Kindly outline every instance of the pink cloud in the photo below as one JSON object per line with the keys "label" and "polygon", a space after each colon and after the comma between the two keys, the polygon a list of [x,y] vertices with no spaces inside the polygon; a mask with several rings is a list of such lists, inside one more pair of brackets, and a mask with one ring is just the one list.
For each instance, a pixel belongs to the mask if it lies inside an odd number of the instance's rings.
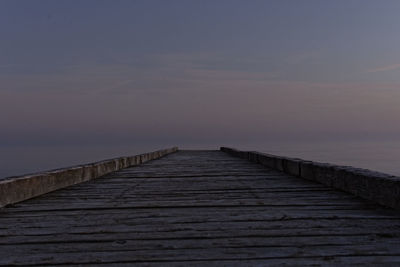
{"label": "pink cloud", "polygon": [[394,65],[389,65],[381,67],[375,68],[376,69],[371,69],[367,71],[368,73],[381,72],[385,71],[392,70],[400,68],[400,64],[392,64]]}

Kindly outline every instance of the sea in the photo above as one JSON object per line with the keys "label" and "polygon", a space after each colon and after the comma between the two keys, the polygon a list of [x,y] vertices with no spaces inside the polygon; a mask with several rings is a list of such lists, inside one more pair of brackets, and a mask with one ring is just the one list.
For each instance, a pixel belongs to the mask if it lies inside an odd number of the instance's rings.
{"label": "sea", "polygon": [[[362,168],[387,173],[393,175],[400,176],[400,141],[380,141],[336,142],[266,142],[235,144],[215,144],[205,143],[176,145],[181,149],[219,149],[220,145],[232,147],[243,150],[247,150],[258,151],[276,155],[298,158],[315,161]],[[135,155],[173,146],[172,144],[132,144],[128,145],[109,145],[105,146],[95,145],[64,145],[58,146],[54,145],[40,146],[8,146],[0,147],[0,179],[12,176],[17,176],[93,162],[123,156]]]}

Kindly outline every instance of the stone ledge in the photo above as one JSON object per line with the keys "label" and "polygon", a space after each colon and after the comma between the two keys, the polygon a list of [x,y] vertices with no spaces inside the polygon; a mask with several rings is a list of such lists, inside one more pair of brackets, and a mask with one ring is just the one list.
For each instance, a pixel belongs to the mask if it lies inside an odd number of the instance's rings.
{"label": "stone ledge", "polygon": [[161,150],[129,157],[122,157],[83,165],[60,169],[34,174],[27,175],[16,177],[10,177],[0,181],[0,207],[15,203],[44,194],[55,190],[97,178],[109,173],[125,168],[141,164],[151,160],[156,159],[177,151],[177,147]]}
{"label": "stone ledge", "polygon": [[325,185],[350,193],[365,199],[396,209],[400,210],[400,177],[378,172],[348,166],[344,166],[308,161],[300,159],[284,157],[252,151],[242,151],[231,148],[221,147],[220,150],[234,156],[258,163],[270,168],[285,172],[291,175],[318,182]]}

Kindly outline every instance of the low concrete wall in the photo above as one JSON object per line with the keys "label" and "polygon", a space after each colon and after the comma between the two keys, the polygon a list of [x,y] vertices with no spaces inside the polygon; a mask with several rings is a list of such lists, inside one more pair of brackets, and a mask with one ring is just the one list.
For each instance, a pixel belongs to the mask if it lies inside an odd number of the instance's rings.
{"label": "low concrete wall", "polygon": [[171,148],[143,154],[134,156],[117,158],[78,166],[39,173],[17,177],[11,177],[4,180],[0,180],[0,207],[15,203],[56,190],[61,188],[87,181],[124,168],[141,164],[148,161],[162,157],[166,155],[178,151],[177,147]]}
{"label": "low concrete wall", "polygon": [[252,161],[263,165],[270,168],[282,171],[286,173],[306,179],[318,182],[325,185],[351,193],[362,198],[367,199],[392,208],[400,209],[400,177],[363,169],[346,166],[341,166],[302,160],[302,159],[284,157],[252,151],[242,151],[231,148],[221,147],[221,150],[234,156]]}

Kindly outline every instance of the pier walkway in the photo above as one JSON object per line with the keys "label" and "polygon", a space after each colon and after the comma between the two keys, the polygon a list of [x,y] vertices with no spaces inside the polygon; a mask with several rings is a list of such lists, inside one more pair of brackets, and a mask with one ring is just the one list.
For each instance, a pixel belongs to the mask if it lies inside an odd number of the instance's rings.
{"label": "pier walkway", "polygon": [[156,160],[108,174],[103,177],[62,189],[0,209],[0,265],[97,265],[101,264],[151,266],[155,265],[200,266],[264,265],[355,264],[380,265],[384,263],[400,264],[400,213],[346,193],[238,158],[233,157],[221,151],[179,151]]}

